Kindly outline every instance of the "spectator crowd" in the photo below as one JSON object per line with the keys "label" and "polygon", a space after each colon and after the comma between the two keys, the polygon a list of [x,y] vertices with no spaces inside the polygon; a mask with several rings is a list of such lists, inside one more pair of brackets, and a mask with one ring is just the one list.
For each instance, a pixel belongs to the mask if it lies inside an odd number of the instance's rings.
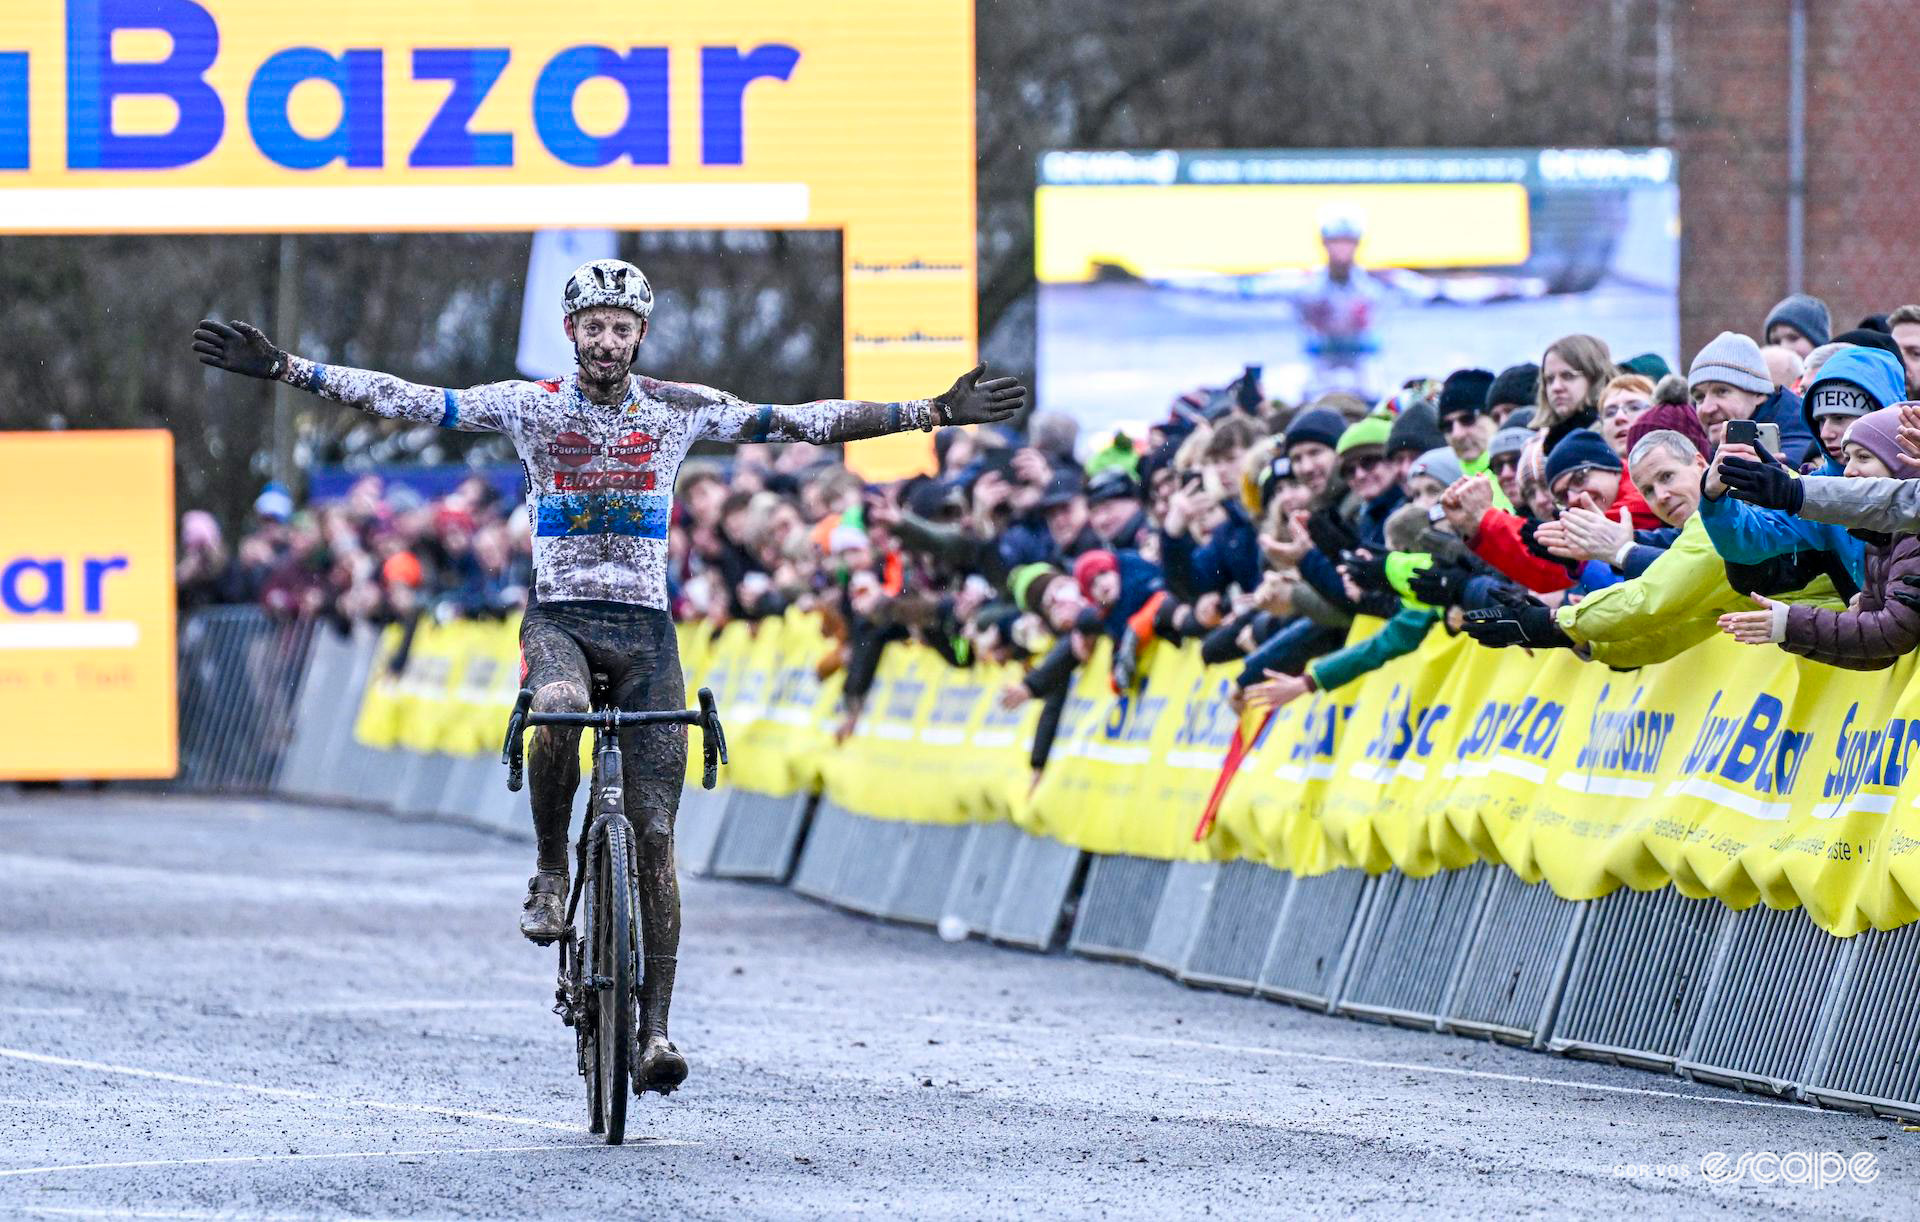
{"label": "spectator crowd", "polygon": [[[1074,674],[1109,639],[1113,685],[1124,691],[1157,643],[1196,640],[1208,663],[1236,663],[1235,704],[1274,705],[1346,685],[1439,632],[1466,633],[1483,646],[1565,649],[1618,669],[1661,661],[1718,633],[1853,669],[1883,668],[1920,642],[1920,328],[1920,304],[1836,332],[1821,300],[1794,294],[1765,314],[1753,335],[1723,331],[1677,369],[1655,353],[1617,355],[1593,335],[1568,335],[1503,370],[1463,369],[1407,382],[1377,404],[1339,393],[1297,405],[1267,400],[1251,371],[1223,387],[1185,393],[1144,434],[1082,437],[1069,417],[1037,411],[1023,435],[993,428],[935,434],[936,473],[870,486],[825,448],[758,444],[684,464],[676,488],[670,540],[673,608],[682,619],[757,620],[797,607],[821,611],[838,648],[822,667],[843,669],[850,727],[886,643],[914,638],[956,664],[1019,662],[1026,676],[1003,692],[1002,703],[1045,702],[1032,763],[1042,764]],[[190,511],[182,522],[179,585],[183,606],[256,600],[274,613],[392,622],[421,614],[496,615],[524,607],[530,576],[527,516],[476,478],[432,504],[367,476],[344,499],[300,510],[275,486],[256,501],[254,525],[229,553],[211,516]],[[1380,625],[1349,644],[1356,616]]]}

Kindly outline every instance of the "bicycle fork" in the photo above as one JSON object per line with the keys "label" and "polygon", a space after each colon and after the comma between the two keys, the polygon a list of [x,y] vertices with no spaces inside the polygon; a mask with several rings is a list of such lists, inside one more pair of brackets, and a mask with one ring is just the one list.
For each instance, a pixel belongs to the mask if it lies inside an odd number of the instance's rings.
{"label": "bicycle fork", "polygon": [[[567,911],[567,926],[570,934],[573,928],[590,863],[590,858],[602,821],[610,816],[624,819],[623,759],[616,731],[596,731],[594,760],[587,813],[575,844],[575,867]],[[575,1027],[590,1011],[588,1000],[605,982],[587,973],[587,956],[570,947],[571,937],[560,938],[559,974],[553,1011],[568,1027]]]}

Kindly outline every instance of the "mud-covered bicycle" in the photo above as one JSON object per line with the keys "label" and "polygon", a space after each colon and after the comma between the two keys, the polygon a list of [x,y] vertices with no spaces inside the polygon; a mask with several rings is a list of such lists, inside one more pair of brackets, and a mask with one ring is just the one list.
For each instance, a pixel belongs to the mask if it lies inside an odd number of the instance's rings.
{"label": "mud-covered bicycle", "polygon": [[532,712],[532,690],[520,690],[510,718],[501,761],[508,766],[508,789],[518,792],[524,779],[524,731],[540,726],[582,727],[594,730],[593,766],[586,817],[576,844],[574,878],[567,906],[567,931],[557,940],[559,960],[555,1012],[576,1034],[577,1070],[586,1078],[591,1132],[604,1133],[608,1145],[623,1142],[631,1072],[637,1061],[637,1000],[641,943],[633,830],[625,815],[622,759],[618,730],[636,726],[675,723],[698,727],[702,733],[704,788],[715,787],[719,765],[728,762],[725,737],[711,690],[699,689],[697,710],[630,711],[611,706],[605,675],[594,674],[591,712]]}

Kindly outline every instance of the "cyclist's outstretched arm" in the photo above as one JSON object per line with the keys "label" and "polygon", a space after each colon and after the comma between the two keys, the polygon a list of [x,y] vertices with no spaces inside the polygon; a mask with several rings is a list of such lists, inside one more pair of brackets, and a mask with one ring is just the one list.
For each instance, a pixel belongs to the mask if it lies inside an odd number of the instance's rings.
{"label": "cyclist's outstretched arm", "polygon": [[703,413],[699,436],[732,442],[793,441],[830,444],[943,425],[985,424],[1006,420],[1025,406],[1026,390],[1014,377],[983,380],[984,363],[965,374],[946,392],[934,398],[890,403],[844,400],[825,400],[796,405],[750,404],[724,392],[687,384],[661,383],[659,392]]}
{"label": "cyclist's outstretched arm", "polygon": [[382,372],[319,363],[279,350],[260,330],[238,319],[229,324],[204,319],[193,334],[193,349],[204,364],[253,377],[281,381],[382,417],[472,431],[502,430],[511,411],[510,383],[456,390],[413,383]]}

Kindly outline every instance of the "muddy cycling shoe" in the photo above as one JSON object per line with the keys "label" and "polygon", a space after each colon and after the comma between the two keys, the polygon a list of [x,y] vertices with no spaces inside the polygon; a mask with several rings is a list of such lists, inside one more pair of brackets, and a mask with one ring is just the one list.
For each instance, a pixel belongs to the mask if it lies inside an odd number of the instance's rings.
{"label": "muddy cycling shoe", "polygon": [[550,945],[566,931],[565,898],[567,879],[563,871],[543,871],[537,872],[529,881],[528,891],[519,925],[524,936],[539,945]]}
{"label": "muddy cycling shoe", "polygon": [[665,1096],[681,1085],[688,1075],[688,1063],[673,1044],[661,1035],[646,1036],[641,1054],[633,1071],[633,1084],[636,1095],[652,1091]]}

